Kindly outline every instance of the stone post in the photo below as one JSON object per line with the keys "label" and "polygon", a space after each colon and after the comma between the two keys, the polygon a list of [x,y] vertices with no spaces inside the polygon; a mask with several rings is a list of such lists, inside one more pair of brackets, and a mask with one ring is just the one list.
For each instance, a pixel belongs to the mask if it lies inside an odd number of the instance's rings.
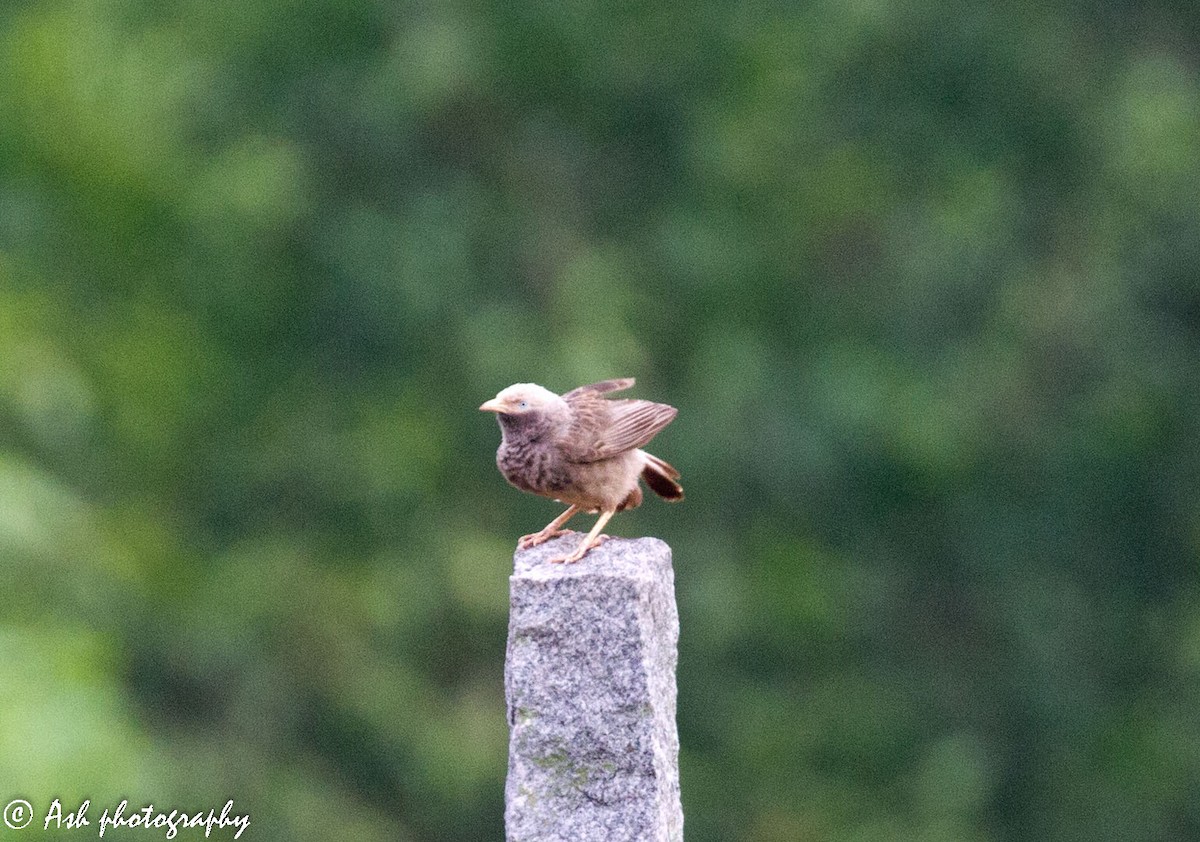
{"label": "stone post", "polygon": [[681,842],[683,819],[679,797],[676,680],[678,626],[670,548],[659,539],[610,539],[574,564],[552,564],[547,559],[567,553],[582,537],[573,533],[515,555],[505,677],[510,737],[505,819],[507,842]]}

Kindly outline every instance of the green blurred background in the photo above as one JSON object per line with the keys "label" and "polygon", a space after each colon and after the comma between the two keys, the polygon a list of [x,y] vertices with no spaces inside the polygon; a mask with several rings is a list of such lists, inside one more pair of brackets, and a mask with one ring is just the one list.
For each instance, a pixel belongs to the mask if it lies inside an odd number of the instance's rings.
{"label": "green blurred background", "polygon": [[672,508],[655,499],[613,521],[614,534],[662,536],[674,548],[681,619],[679,702],[683,796],[688,842],[1008,842],[1200,839],[1200,72],[1200,15],[1192,3],[871,2],[614,4],[333,0],[5,0],[0,12],[0,801],[93,800],[92,818],[117,801],[206,810],[233,798],[254,840],[501,840],[507,738],[502,683],[508,576],[515,537],[544,525],[559,508],[506,487],[491,461],[500,433],[477,404],[516,380],[561,390],[609,376],[638,376],[635,394],[681,408],[653,449],[682,470],[688,501]]}

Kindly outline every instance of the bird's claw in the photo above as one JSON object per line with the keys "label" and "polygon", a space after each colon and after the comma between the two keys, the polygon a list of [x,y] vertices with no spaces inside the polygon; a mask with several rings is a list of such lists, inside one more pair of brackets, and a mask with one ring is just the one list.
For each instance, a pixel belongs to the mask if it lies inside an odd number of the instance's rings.
{"label": "bird's claw", "polygon": [[550,531],[543,530],[539,532],[526,535],[518,539],[518,550],[525,550],[539,545],[553,538],[571,532],[563,528]]}
{"label": "bird's claw", "polygon": [[551,558],[550,563],[575,563],[582,559],[587,553],[613,537],[609,535],[599,535],[592,542],[582,544],[571,553],[566,556]]}

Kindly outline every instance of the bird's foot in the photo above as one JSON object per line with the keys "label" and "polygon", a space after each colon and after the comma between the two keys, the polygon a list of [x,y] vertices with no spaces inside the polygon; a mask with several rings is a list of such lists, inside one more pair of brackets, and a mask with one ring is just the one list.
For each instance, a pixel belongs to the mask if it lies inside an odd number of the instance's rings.
{"label": "bird's foot", "polygon": [[571,530],[563,529],[556,529],[552,530],[544,530],[523,536],[518,541],[518,550],[525,550],[539,545],[553,538],[564,534],[568,534]]}
{"label": "bird's foot", "polygon": [[607,535],[599,535],[589,543],[585,540],[571,553],[565,556],[550,559],[550,563],[576,563],[586,555],[591,550],[614,537]]}

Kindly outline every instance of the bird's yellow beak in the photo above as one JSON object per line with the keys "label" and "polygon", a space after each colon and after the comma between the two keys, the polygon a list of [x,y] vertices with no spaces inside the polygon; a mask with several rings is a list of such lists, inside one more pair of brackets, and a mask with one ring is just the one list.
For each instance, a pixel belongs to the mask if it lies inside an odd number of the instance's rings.
{"label": "bird's yellow beak", "polygon": [[497,413],[502,412],[506,409],[505,405],[498,398],[494,398],[482,404],[479,408],[480,411],[495,412]]}

